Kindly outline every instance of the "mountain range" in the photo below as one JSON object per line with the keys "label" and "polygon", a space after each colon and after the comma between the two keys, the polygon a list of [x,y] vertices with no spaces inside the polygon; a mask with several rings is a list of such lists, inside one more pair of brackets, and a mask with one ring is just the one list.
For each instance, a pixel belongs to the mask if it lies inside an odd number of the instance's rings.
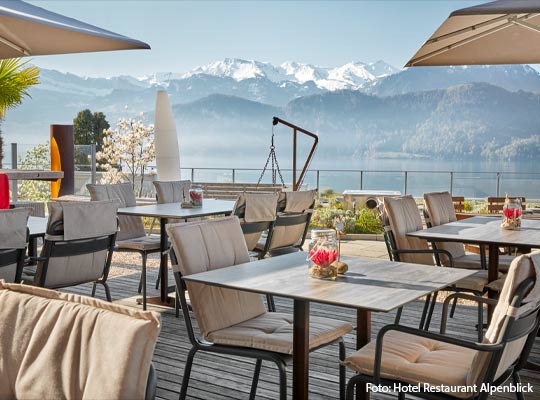
{"label": "mountain range", "polygon": [[276,115],[320,134],[322,150],[352,157],[378,157],[390,153],[411,156],[421,155],[437,158],[466,158],[480,155],[485,158],[532,158],[530,149],[537,149],[540,136],[540,73],[529,66],[422,67],[399,70],[383,61],[371,63],[353,62],[336,67],[322,67],[290,61],[277,66],[266,62],[235,59],[225,59],[182,73],[157,73],[142,77],[120,76],[109,78],[89,78],[47,69],[41,71],[41,84],[31,89],[32,99],[28,99],[18,108],[9,112],[2,126],[6,142],[33,143],[46,141],[50,123],[71,123],[77,112],[85,108],[104,112],[113,126],[118,117],[145,114],[151,122],[156,89],[167,89],[174,108],[181,144],[192,153],[202,155],[225,149],[233,153],[248,149],[258,153],[267,148],[271,116]]}

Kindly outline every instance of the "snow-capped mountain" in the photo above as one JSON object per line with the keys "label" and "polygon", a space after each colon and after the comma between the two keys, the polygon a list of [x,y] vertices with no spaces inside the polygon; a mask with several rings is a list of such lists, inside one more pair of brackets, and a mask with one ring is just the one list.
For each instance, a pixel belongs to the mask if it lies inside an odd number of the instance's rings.
{"label": "snow-capped mountain", "polygon": [[209,75],[219,77],[228,77],[240,82],[247,79],[264,78],[276,83],[288,81],[301,84],[311,81],[318,87],[325,90],[360,89],[365,83],[375,81],[382,77],[398,72],[396,68],[382,61],[378,61],[373,63],[353,62],[334,68],[317,66],[293,61],[287,61],[278,66],[265,62],[228,58],[222,61],[213,62],[204,66],[198,67],[181,76],[183,80],[198,75]]}

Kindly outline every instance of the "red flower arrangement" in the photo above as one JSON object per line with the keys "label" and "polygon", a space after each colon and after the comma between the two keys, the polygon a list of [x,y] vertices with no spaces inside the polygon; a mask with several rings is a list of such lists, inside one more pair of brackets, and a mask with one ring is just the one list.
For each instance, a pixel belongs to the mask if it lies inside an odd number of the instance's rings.
{"label": "red flower arrangement", "polygon": [[333,249],[334,250],[328,250],[316,247],[309,251],[309,257],[312,262],[317,265],[321,267],[329,267],[337,258],[337,250]]}
{"label": "red flower arrangement", "polygon": [[510,219],[515,218],[519,218],[521,215],[521,210],[517,208],[505,208],[503,211],[503,213],[505,217]]}
{"label": "red flower arrangement", "polygon": [[193,200],[198,201],[202,199],[203,195],[203,193],[198,193],[194,191],[190,191],[190,198]]}

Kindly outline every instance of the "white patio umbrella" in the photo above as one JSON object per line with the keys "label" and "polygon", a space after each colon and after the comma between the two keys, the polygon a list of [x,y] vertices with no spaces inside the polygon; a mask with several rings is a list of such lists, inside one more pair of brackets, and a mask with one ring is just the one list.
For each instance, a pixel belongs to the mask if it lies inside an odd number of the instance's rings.
{"label": "white patio umbrella", "polygon": [[540,0],[500,0],[492,2],[458,10],[451,13],[448,18],[425,43],[405,66],[417,66],[470,65],[505,64],[519,64],[540,63]]}
{"label": "white patio umbrella", "polygon": [[97,27],[44,9],[18,0],[0,0],[0,59],[53,54],[77,53],[131,49],[150,49],[149,45],[143,42],[126,37]]}
{"label": "white patio umbrella", "polygon": [[156,163],[158,179],[164,181],[177,181],[181,179],[181,175],[178,140],[174,117],[167,92],[163,90],[157,91],[155,113],[155,145]]}

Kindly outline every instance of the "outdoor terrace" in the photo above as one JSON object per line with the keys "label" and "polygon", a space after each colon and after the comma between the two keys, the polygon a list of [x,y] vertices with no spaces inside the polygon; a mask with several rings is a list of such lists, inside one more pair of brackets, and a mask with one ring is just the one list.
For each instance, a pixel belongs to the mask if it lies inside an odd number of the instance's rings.
{"label": "outdoor terrace", "polygon": [[[238,358],[199,352],[195,358],[188,394],[188,398],[209,400],[248,399],[252,375],[254,368],[254,363],[243,358]],[[160,312],[162,320],[162,328],[154,354],[153,362],[158,374],[157,397],[161,399],[174,400],[178,399],[186,357],[191,346],[188,339],[182,316],[176,319],[173,309],[166,309],[149,306],[151,310]],[[310,360],[310,399],[338,399],[338,383],[337,344],[312,353]],[[136,291],[140,274],[140,257],[135,254],[114,254],[109,283],[114,301],[127,306],[141,308],[136,302],[137,296],[133,295]],[[476,312],[475,307],[459,306],[454,319],[450,320],[448,334],[471,340],[476,338],[475,326]],[[384,242],[366,241],[358,240],[344,243],[342,249],[346,255],[388,259]],[[276,399],[278,395],[278,376],[276,368],[272,365],[263,363],[257,394],[258,399]],[[355,324],[355,314],[353,310],[312,303],[310,314],[335,318]],[[417,326],[420,318],[423,302],[417,301],[405,307],[401,321],[403,325]],[[149,295],[157,295],[154,284],[158,271],[159,260],[157,255],[149,255],[148,284]],[[394,313],[386,314],[374,313],[372,320],[372,339],[376,338],[377,333],[382,326],[393,323]],[[525,370],[521,373],[524,384],[533,383],[536,393],[525,395],[526,399],[537,399],[540,388],[540,377],[538,373]],[[277,311],[292,313],[292,300],[276,298]],[[354,332],[345,336],[347,354],[354,352],[355,336]],[[91,290],[91,284],[71,288],[66,290],[89,296]],[[540,338],[537,339],[530,358],[534,362],[540,362]],[[440,302],[435,312],[431,330],[437,331],[441,308]],[[373,394],[372,399],[396,399],[396,395]],[[288,367],[289,398],[292,398],[292,370]],[[515,394],[494,395],[492,399],[515,399]],[[104,299],[104,294],[99,287],[97,296]],[[352,372],[347,370],[347,378],[352,377]],[[406,399],[414,399],[413,395]]]}

